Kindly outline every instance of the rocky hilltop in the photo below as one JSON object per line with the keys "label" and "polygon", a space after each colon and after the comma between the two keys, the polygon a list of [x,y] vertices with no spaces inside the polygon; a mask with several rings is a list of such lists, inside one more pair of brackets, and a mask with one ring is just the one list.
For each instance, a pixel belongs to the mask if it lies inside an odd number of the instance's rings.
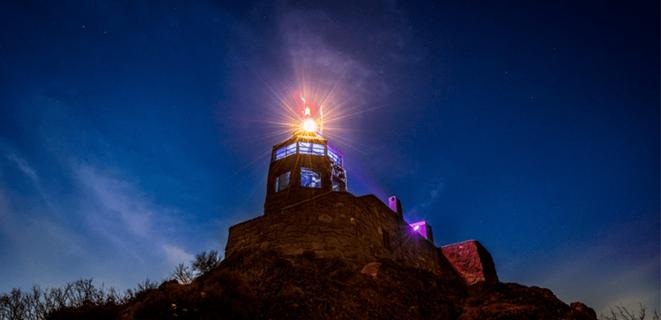
{"label": "rocky hilltop", "polygon": [[556,298],[549,289],[499,282],[490,254],[479,242],[472,240],[440,247],[412,230],[399,212],[390,208],[373,196],[356,197],[347,192],[330,192],[284,207],[279,211],[250,220],[230,228],[225,260],[216,268],[197,278],[190,284],[180,284],[175,281],[164,282],[157,288],[144,291],[126,303],[89,306],[60,310],[52,315],[52,319],[92,318],[103,319],[506,319],[596,319],[595,311],[579,302],[568,305]]}
{"label": "rocky hilltop", "polygon": [[511,283],[480,283],[468,286],[454,278],[440,278],[428,271],[406,266],[389,259],[383,259],[370,263],[367,268],[342,259],[316,257],[311,251],[295,256],[284,256],[278,252],[257,250],[238,253],[224,260],[218,268],[196,279],[191,285],[181,285],[174,281],[166,282],[156,289],[145,291],[128,303],[121,305],[94,306],[60,310],[50,319],[504,319],[596,319],[594,311],[581,303],[564,304],[547,289],[523,286]]}

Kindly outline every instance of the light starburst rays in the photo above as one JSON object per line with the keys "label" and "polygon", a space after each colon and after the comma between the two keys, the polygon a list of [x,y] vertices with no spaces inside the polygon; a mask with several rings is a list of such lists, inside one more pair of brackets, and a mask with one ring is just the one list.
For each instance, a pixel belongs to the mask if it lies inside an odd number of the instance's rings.
{"label": "light starburst rays", "polygon": [[[264,83],[266,101],[259,101],[250,114],[245,114],[248,125],[253,133],[245,136],[240,143],[260,145],[272,145],[286,139],[299,130],[306,119],[311,120],[304,115],[305,105],[309,104],[314,110],[310,115],[316,122],[316,128],[312,131],[320,133],[338,148],[354,153],[364,154],[365,150],[358,145],[353,138],[362,128],[354,127],[355,123],[354,118],[368,112],[378,109],[377,107],[365,107],[359,104],[362,99],[349,93],[340,80],[312,85],[306,82],[288,86],[280,86]],[[248,171],[255,175],[261,168],[258,164],[268,160],[271,156],[270,148],[254,155],[234,171],[234,175],[243,174]],[[304,104],[301,97],[305,99]]]}
{"label": "light starburst rays", "polygon": [[[246,114],[249,118],[247,122],[253,133],[249,135],[252,141],[243,141],[252,144],[271,144],[279,142],[298,132],[316,132],[329,139],[338,147],[342,149],[360,150],[359,146],[354,146],[355,142],[354,135],[362,128],[354,128],[356,122],[354,118],[378,108],[372,107],[364,107],[364,88],[359,87],[354,90],[350,89],[355,83],[352,77],[346,77],[349,73],[345,65],[340,65],[336,69],[325,64],[318,66],[318,62],[307,59],[300,61],[294,57],[291,82],[283,78],[275,82],[272,78],[256,75],[255,79],[261,79],[263,99],[255,99],[256,104],[249,108],[251,112]],[[311,109],[310,115],[305,115],[306,106]],[[260,153],[259,159],[263,159]]]}
{"label": "light starburst rays", "polygon": [[[325,89],[320,89],[307,84],[297,84],[298,91],[294,90],[289,90],[290,94],[289,98],[283,96],[279,93],[273,92],[273,96],[277,98],[280,110],[277,116],[277,120],[268,121],[269,124],[279,128],[292,129],[300,128],[301,124],[305,123],[310,126],[311,122],[306,120],[304,113],[305,108],[309,106],[314,109],[311,116],[317,123],[319,131],[323,131],[322,134],[334,126],[335,121],[343,118],[350,117],[352,113],[359,114],[359,110],[355,109],[351,112],[344,112],[341,110],[349,110],[350,103],[343,103],[351,99],[341,98],[338,82],[334,82]],[[343,101],[339,104],[337,101]]]}

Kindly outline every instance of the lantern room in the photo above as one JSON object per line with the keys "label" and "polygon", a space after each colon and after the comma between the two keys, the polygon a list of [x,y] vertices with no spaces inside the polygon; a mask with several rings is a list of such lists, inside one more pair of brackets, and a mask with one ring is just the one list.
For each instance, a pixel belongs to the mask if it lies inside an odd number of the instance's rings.
{"label": "lantern room", "polygon": [[280,211],[282,208],[327,192],[345,192],[347,188],[346,174],[343,165],[343,155],[329,144],[327,140],[317,133],[313,131],[315,127],[311,124],[303,124],[302,129],[298,131],[290,138],[274,146],[272,150],[268,176],[266,197],[264,213],[269,214]]}

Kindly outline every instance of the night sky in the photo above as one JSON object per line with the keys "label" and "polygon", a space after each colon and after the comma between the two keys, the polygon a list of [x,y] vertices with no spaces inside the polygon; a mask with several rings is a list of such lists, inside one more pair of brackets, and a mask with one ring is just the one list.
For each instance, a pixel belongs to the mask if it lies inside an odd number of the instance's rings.
{"label": "night sky", "polygon": [[350,191],[355,194],[398,195],[410,220],[427,219],[433,227],[437,245],[478,238],[492,252],[501,280],[551,288],[565,302],[580,300],[600,310],[616,303],[643,303],[659,309],[659,151],[659,1],[585,1],[411,2],[360,3],[257,2],[231,6],[211,2],[57,1],[0,3],[0,292],[14,287],[57,286],[84,276],[124,290],[147,278],[160,281],[178,264],[205,250],[224,250],[228,226],[261,214],[270,147],[288,136],[281,123],[287,120],[285,104],[303,88],[311,96],[330,95],[327,104],[336,116],[328,125],[328,138],[344,152]]}

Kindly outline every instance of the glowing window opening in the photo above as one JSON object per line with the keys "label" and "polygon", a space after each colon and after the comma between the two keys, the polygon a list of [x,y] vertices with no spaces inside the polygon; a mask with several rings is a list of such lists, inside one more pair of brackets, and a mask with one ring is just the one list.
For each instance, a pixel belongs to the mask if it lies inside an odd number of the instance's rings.
{"label": "glowing window opening", "polygon": [[285,173],[280,175],[276,178],[275,183],[275,191],[278,192],[285,190],[289,185],[290,179],[290,173],[292,172],[287,172]]}
{"label": "glowing window opening", "polygon": [[325,155],[325,146],[322,144],[313,144],[312,147],[312,153],[316,155]]}
{"label": "glowing window opening", "polygon": [[311,143],[309,142],[298,142],[299,153],[304,154],[311,154]]}
{"label": "glowing window opening", "polygon": [[321,188],[321,178],[320,174],[309,168],[301,167],[301,185],[302,187],[311,188]]}
{"label": "glowing window opening", "polygon": [[342,158],[330,148],[328,148],[328,156],[331,160],[331,161],[340,165],[342,165]]}
{"label": "glowing window opening", "polygon": [[330,160],[334,163],[341,165],[342,163],[342,158],[335,152],[328,148],[328,154],[326,152],[326,145],[317,143],[309,142],[302,142],[293,143],[286,146],[282,146],[275,151],[273,159],[274,161],[279,160],[298,153],[301,154],[308,154],[313,155],[324,156],[327,154]]}
{"label": "glowing window opening", "polygon": [[296,154],[296,146],[295,144],[291,144],[286,147],[286,152],[287,156],[289,155]]}
{"label": "glowing window opening", "polygon": [[275,153],[274,160],[278,160],[294,154],[296,154],[296,144],[294,143],[280,148],[275,151]]}
{"label": "glowing window opening", "polygon": [[325,146],[322,144],[313,143],[309,142],[299,142],[298,145],[300,154],[307,154],[318,155],[323,156],[325,153]]}

